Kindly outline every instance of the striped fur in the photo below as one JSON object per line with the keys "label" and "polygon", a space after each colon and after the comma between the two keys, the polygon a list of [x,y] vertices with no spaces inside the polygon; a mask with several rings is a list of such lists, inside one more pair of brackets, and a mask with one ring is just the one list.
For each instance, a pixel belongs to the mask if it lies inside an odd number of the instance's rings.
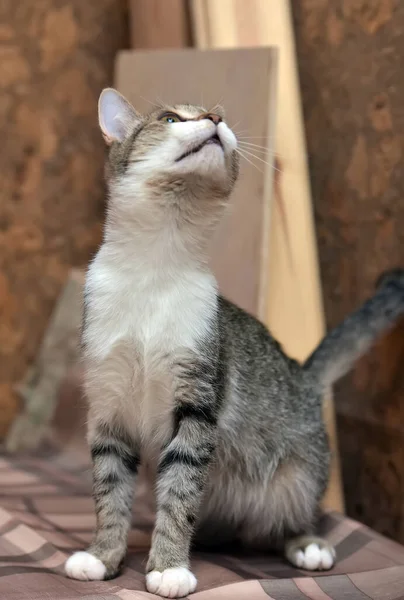
{"label": "striped fur", "polygon": [[[156,493],[157,515],[145,580],[149,591],[168,597],[186,596],[196,588],[196,579],[190,571],[189,552],[193,538],[205,542],[239,539],[246,544],[280,548],[295,566],[308,569],[329,569],[336,558],[331,545],[314,536],[319,502],[328,482],[329,451],[321,404],[323,382],[334,363],[346,369],[380,331],[404,311],[404,275],[400,270],[385,281],[377,295],[323,343],[304,368],[288,357],[262,324],[218,294],[216,282],[208,267],[207,243],[229,199],[238,172],[235,137],[218,115],[213,119],[202,108],[185,105],[168,108],[180,116],[179,122],[163,121],[161,111],[142,118],[121,98],[110,91],[101,101],[100,124],[111,149],[107,172],[110,196],[104,241],[87,274],[83,346],[89,414],[88,440],[92,451],[97,529],[95,538],[87,553],[74,554],[66,563],[67,575],[81,579],[113,578],[122,566],[130,522],[133,484],[140,462],[146,463]],[[217,135],[221,143],[202,144]]]}
{"label": "striped fur", "polygon": [[97,522],[97,531],[95,539],[88,552],[101,559],[106,568],[105,580],[115,576],[122,563],[126,553],[127,538],[131,523],[132,506],[134,486],[140,460],[139,448],[135,447],[131,439],[125,439],[116,431],[111,431],[109,427],[102,426],[96,428],[90,440],[90,446],[93,465],[93,497],[95,502]]}

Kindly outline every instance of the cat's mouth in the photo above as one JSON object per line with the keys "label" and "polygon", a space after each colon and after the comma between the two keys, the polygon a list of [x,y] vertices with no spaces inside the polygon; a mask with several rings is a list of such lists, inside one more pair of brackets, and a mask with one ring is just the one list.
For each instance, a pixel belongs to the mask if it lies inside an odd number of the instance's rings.
{"label": "cat's mouth", "polygon": [[198,152],[205,146],[210,144],[214,144],[219,145],[223,150],[223,145],[217,133],[197,146],[189,150],[184,153],[178,158],[174,162],[178,162],[189,156]]}

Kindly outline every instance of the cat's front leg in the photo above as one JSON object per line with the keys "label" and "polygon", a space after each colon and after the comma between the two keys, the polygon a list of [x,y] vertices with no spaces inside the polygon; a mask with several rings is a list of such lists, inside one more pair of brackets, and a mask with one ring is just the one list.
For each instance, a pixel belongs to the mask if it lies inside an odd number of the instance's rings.
{"label": "cat's front leg", "polygon": [[215,450],[217,430],[217,400],[213,383],[214,375],[206,363],[202,369],[194,364],[187,369],[183,369],[181,381],[177,387],[176,402],[174,412],[174,432],[172,440],[164,450],[160,458],[157,481],[157,516],[147,568],[146,582],[148,591],[169,598],[183,597],[194,591],[197,583],[196,579],[189,569],[189,554],[191,541],[205,487],[209,469]]}
{"label": "cat's front leg", "polygon": [[87,551],[76,552],[67,561],[65,567],[67,575],[74,579],[89,580],[97,580],[110,579],[116,576],[121,568],[127,547],[127,538],[131,523],[134,480],[137,473],[139,462],[139,450],[130,438],[126,436],[118,428],[104,425],[97,425],[90,434],[89,438],[93,467],[93,494],[95,505],[97,522],[96,533],[93,541]]}

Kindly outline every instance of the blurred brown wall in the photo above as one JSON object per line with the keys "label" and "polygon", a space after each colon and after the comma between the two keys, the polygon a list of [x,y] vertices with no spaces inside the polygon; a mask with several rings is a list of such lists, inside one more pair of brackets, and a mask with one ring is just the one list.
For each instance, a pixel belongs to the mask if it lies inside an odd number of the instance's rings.
{"label": "blurred brown wall", "polygon": [[0,437],[18,408],[12,385],[19,381],[32,361],[46,327],[47,321],[71,266],[84,266],[97,246],[100,239],[103,204],[102,161],[104,152],[96,121],[96,105],[100,88],[112,83],[113,63],[116,51],[128,45],[127,0],[23,0],[3,0],[0,4],[0,271]]}
{"label": "blurred brown wall", "polygon": [[[103,208],[102,165],[103,148],[97,128],[95,107],[99,89],[112,81],[112,69],[115,52],[128,44],[126,0],[25,0],[21,2],[2,0],[0,7],[0,121],[2,145],[0,167],[0,435],[17,409],[12,389],[34,357],[56,299],[70,266],[84,266],[99,242]],[[404,265],[404,172],[402,165],[404,150],[404,86],[401,70],[404,63],[404,3],[399,0],[292,0],[327,322],[331,328],[368,296],[380,271],[398,264]],[[336,405],[347,509],[349,514],[404,542],[404,431],[404,322],[384,338],[336,389]]]}
{"label": "blurred brown wall", "polygon": [[[396,265],[404,266],[404,80],[402,74],[404,59],[404,3],[400,0],[292,0],[300,73],[325,306],[328,327],[334,326],[371,294],[375,280],[381,271]],[[336,387],[336,404],[347,513],[404,543],[404,321],[379,342],[372,352],[357,365],[353,373]]]}

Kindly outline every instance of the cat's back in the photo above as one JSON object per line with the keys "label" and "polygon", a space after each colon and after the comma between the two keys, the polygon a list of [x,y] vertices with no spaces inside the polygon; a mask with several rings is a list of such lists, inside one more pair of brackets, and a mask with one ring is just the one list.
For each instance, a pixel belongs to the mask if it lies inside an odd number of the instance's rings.
{"label": "cat's back", "polygon": [[255,420],[261,423],[271,420],[285,419],[291,422],[303,415],[313,415],[313,410],[317,410],[321,402],[317,392],[308,380],[300,364],[295,360],[286,355],[281,346],[272,336],[264,324],[225,298],[219,297],[219,320],[222,354],[228,367],[227,371],[228,409],[237,412],[240,417],[247,414],[249,420]]}
{"label": "cat's back", "polygon": [[267,367],[269,362],[279,364],[300,372],[300,367],[297,362],[286,355],[281,345],[271,334],[264,324],[252,315],[224,297],[220,295],[219,302],[219,320],[222,342],[226,344],[230,352],[237,358],[241,359],[246,366],[253,365],[257,366],[261,363]]}

